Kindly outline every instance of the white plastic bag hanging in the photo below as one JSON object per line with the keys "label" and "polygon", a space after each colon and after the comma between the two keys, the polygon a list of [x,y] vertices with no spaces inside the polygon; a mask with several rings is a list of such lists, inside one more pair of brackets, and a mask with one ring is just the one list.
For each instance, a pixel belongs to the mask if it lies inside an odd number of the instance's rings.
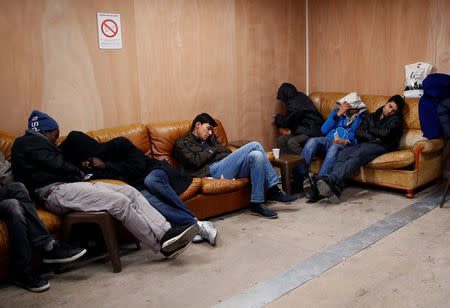
{"label": "white plastic bag hanging", "polygon": [[431,72],[432,66],[431,64],[423,62],[418,62],[413,64],[405,65],[406,80],[405,85],[404,97],[409,98],[420,98],[423,94],[422,82],[427,76]]}

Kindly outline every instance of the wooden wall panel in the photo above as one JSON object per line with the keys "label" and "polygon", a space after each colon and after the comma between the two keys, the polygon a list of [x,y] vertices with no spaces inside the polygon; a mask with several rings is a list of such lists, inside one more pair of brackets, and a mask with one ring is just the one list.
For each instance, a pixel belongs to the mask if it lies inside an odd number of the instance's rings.
{"label": "wooden wall panel", "polygon": [[[9,44],[2,44],[0,55],[4,62],[2,65],[0,90],[2,110],[7,110],[7,121],[2,124],[2,128],[20,136],[26,127],[26,121],[33,108],[49,113],[59,122],[62,135],[73,129],[88,130],[138,121],[137,75],[134,27],[134,10],[132,1],[111,0],[89,1],[49,0],[47,1],[2,1],[2,35]],[[98,50],[96,12],[121,12],[124,49],[117,51]]]}
{"label": "wooden wall panel", "polygon": [[310,49],[310,92],[319,91],[340,91],[344,92],[357,91],[361,93],[388,95],[396,93],[403,94],[405,79],[404,65],[420,61],[431,63],[438,72],[449,73],[449,37],[448,22],[450,9],[448,0],[401,0],[397,1],[383,0],[371,1],[349,0],[336,1],[328,0],[309,1]]}
{"label": "wooden wall panel", "polygon": [[305,41],[305,5],[303,1],[279,1],[263,0],[245,1],[236,1],[236,37],[237,85],[236,100],[241,103],[236,111],[238,117],[237,126],[233,137],[241,136],[241,138],[260,141],[267,148],[274,148],[277,135],[277,130],[273,124],[273,114],[284,110],[284,104],[277,102],[276,98],[278,89],[282,82],[291,82],[301,91],[305,91],[306,82]]}
{"label": "wooden wall panel", "polygon": [[[2,66],[0,73],[0,106],[5,119],[0,127],[16,135],[22,135],[30,110],[37,109],[49,113],[60,123],[62,134],[75,129],[83,131],[137,122],[189,119],[201,112],[208,112],[222,121],[230,139],[248,138],[257,140],[270,149],[274,144],[275,130],[271,124],[271,115],[282,108],[276,101],[276,92],[281,82],[290,81],[304,92],[305,84],[305,2],[293,0],[270,1],[240,0],[75,0],[0,0],[0,29],[3,39],[0,49],[0,59]],[[121,13],[123,50],[100,50],[98,46],[96,12]]]}

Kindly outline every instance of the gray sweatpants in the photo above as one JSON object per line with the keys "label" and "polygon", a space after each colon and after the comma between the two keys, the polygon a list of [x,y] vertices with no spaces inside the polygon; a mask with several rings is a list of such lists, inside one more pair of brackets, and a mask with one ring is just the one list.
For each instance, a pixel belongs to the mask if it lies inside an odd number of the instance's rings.
{"label": "gray sweatpants", "polygon": [[101,182],[78,182],[76,183],[67,183],[56,187],[46,199],[46,206],[49,211],[58,215],[63,215],[70,211],[106,211],[121,222],[135,237],[152,249],[156,254],[161,248],[159,241],[171,226],[161,214],[148,203],[141,193],[129,185],[113,184]]}

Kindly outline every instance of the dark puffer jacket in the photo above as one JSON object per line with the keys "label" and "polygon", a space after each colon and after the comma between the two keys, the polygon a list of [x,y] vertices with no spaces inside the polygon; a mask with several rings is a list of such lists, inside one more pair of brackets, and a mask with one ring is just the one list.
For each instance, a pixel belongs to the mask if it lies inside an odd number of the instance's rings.
{"label": "dark puffer jacket", "polygon": [[284,83],[279,87],[277,98],[278,99],[286,104],[286,115],[277,114],[275,118],[275,124],[280,128],[289,128],[293,135],[303,134],[312,137],[317,137],[322,136],[321,127],[324,122],[322,115],[318,112],[310,98],[305,94],[301,92],[298,92],[295,86],[289,83]]}
{"label": "dark puffer jacket", "polygon": [[380,120],[380,117],[382,113],[383,107],[380,107],[374,112],[365,117],[355,132],[355,136],[359,144],[360,143],[369,142],[374,143],[378,143],[384,146],[388,152],[397,149],[403,132],[403,124],[401,111],[391,116],[385,117]]}
{"label": "dark puffer jacket", "polygon": [[36,189],[57,182],[74,182],[81,181],[81,170],[65,161],[62,152],[43,135],[37,132],[31,130],[27,130],[24,136],[17,138],[13,144],[11,156],[12,169],[15,180],[24,183],[31,194]]}

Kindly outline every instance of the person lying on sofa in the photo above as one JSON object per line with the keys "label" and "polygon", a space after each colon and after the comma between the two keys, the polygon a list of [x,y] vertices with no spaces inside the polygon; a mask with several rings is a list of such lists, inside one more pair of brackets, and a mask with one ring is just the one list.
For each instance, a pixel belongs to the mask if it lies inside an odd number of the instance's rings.
{"label": "person lying on sofa", "polygon": [[43,263],[63,263],[75,261],[81,257],[86,253],[86,249],[80,248],[73,248],[62,242],[54,240],[49,231],[38,215],[25,186],[19,182],[14,182],[11,169],[11,165],[5,158],[2,152],[0,152],[0,219],[4,219],[8,231],[11,250],[11,275],[14,283],[32,292],[41,292],[49,289],[50,285],[48,281],[36,273],[32,271],[30,264],[32,256],[32,247],[37,248],[42,248],[44,253],[43,258]]}
{"label": "person lying on sofa", "polygon": [[[355,91],[337,101],[337,108],[332,111],[327,120],[321,127],[321,131],[325,137],[317,137],[309,139],[306,143],[300,155],[305,159],[306,166],[300,165],[294,170],[292,187],[297,188],[300,194],[304,194],[303,181],[307,170],[316,154],[317,153],[327,154],[320,168],[319,177],[330,172],[340,151],[358,143],[354,135],[362,119],[362,115],[367,109],[366,105],[362,101]],[[310,189],[306,197],[310,203],[317,202],[319,198],[318,190]]]}
{"label": "person lying on sofa", "polygon": [[250,214],[259,215],[266,218],[277,218],[277,213],[261,206],[264,202],[264,187],[268,189],[267,196],[268,200],[284,202],[291,202],[297,199],[297,197],[287,195],[277,187],[278,179],[263,149],[260,144],[256,142],[252,142],[244,146],[233,152],[219,142],[213,132],[213,128],[218,125],[215,121],[209,114],[203,113],[196,116],[192,123],[190,131],[183,137],[178,138],[175,142],[174,147],[174,156],[177,162],[177,166],[181,172],[192,176],[201,177],[210,176],[217,179],[223,178],[228,179],[241,178],[250,176],[252,188],[251,197],[251,205]]}
{"label": "person lying on sofa", "polygon": [[295,86],[289,83],[283,83],[280,87],[277,94],[277,99],[286,104],[286,115],[276,114],[274,119],[275,125],[279,128],[289,128],[292,134],[283,135],[277,138],[277,145],[281,153],[286,153],[298,155],[302,150],[306,142],[309,138],[323,136],[320,129],[324,121],[322,116],[318,111],[309,97],[305,94],[301,92],[298,92]]}
{"label": "person lying on sofa", "polygon": [[396,95],[389,98],[385,105],[379,108],[374,112],[365,117],[355,132],[355,136],[359,144],[340,151],[333,167],[330,172],[321,176],[317,176],[313,175],[311,181],[311,188],[319,191],[319,196],[326,198],[333,203],[339,203],[339,198],[342,193],[344,178],[356,171],[359,167],[364,165],[381,155],[394,150],[398,147],[403,131],[403,125],[402,110],[405,104],[404,100],[400,95]]}
{"label": "person lying on sofa", "polygon": [[181,173],[167,162],[149,158],[126,137],[118,137],[103,143],[98,142],[81,131],[71,131],[59,147],[62,151],[65,158],[85,172],[93,174],[93,178],[116,179],[122,180],[140,191],[151,205],[155,208],[174,226],[190,225],[197,222],[200,231],[194,240],[196,242],[206,239],[211,245],[215,245],[218,232],[211,221],[198,221],[195,216],[184,204],[178,195],[184,192],[192,182],[192,177]]}
{"label": "person lying on sofa", "polygon": [[59,135],[59,128],[57,122],[47,114],[37,111],[32,111],[28,121],[28,129],[23,136],[15,139],[12,148],[12,171],[16,180],[24,183],[30,193],[34,195],[39,201],[43,201],[47,210],[57,215],[63,215],[70,211],[106,211],[112,216],[122,222],[125,227],[138,239],[152,249],[155,253],[159,251],[168,258],[173,258],[185,250],[198,231],[198,227],[196,223],[179,227],[171,227],[170,223],[155,209],[148,202],[135,188],[125,184],[120,185],[101,182],[94,183],[83,181],[84,175],[81,170],[65,161],[62,153],[56,146],[56,141]]}

